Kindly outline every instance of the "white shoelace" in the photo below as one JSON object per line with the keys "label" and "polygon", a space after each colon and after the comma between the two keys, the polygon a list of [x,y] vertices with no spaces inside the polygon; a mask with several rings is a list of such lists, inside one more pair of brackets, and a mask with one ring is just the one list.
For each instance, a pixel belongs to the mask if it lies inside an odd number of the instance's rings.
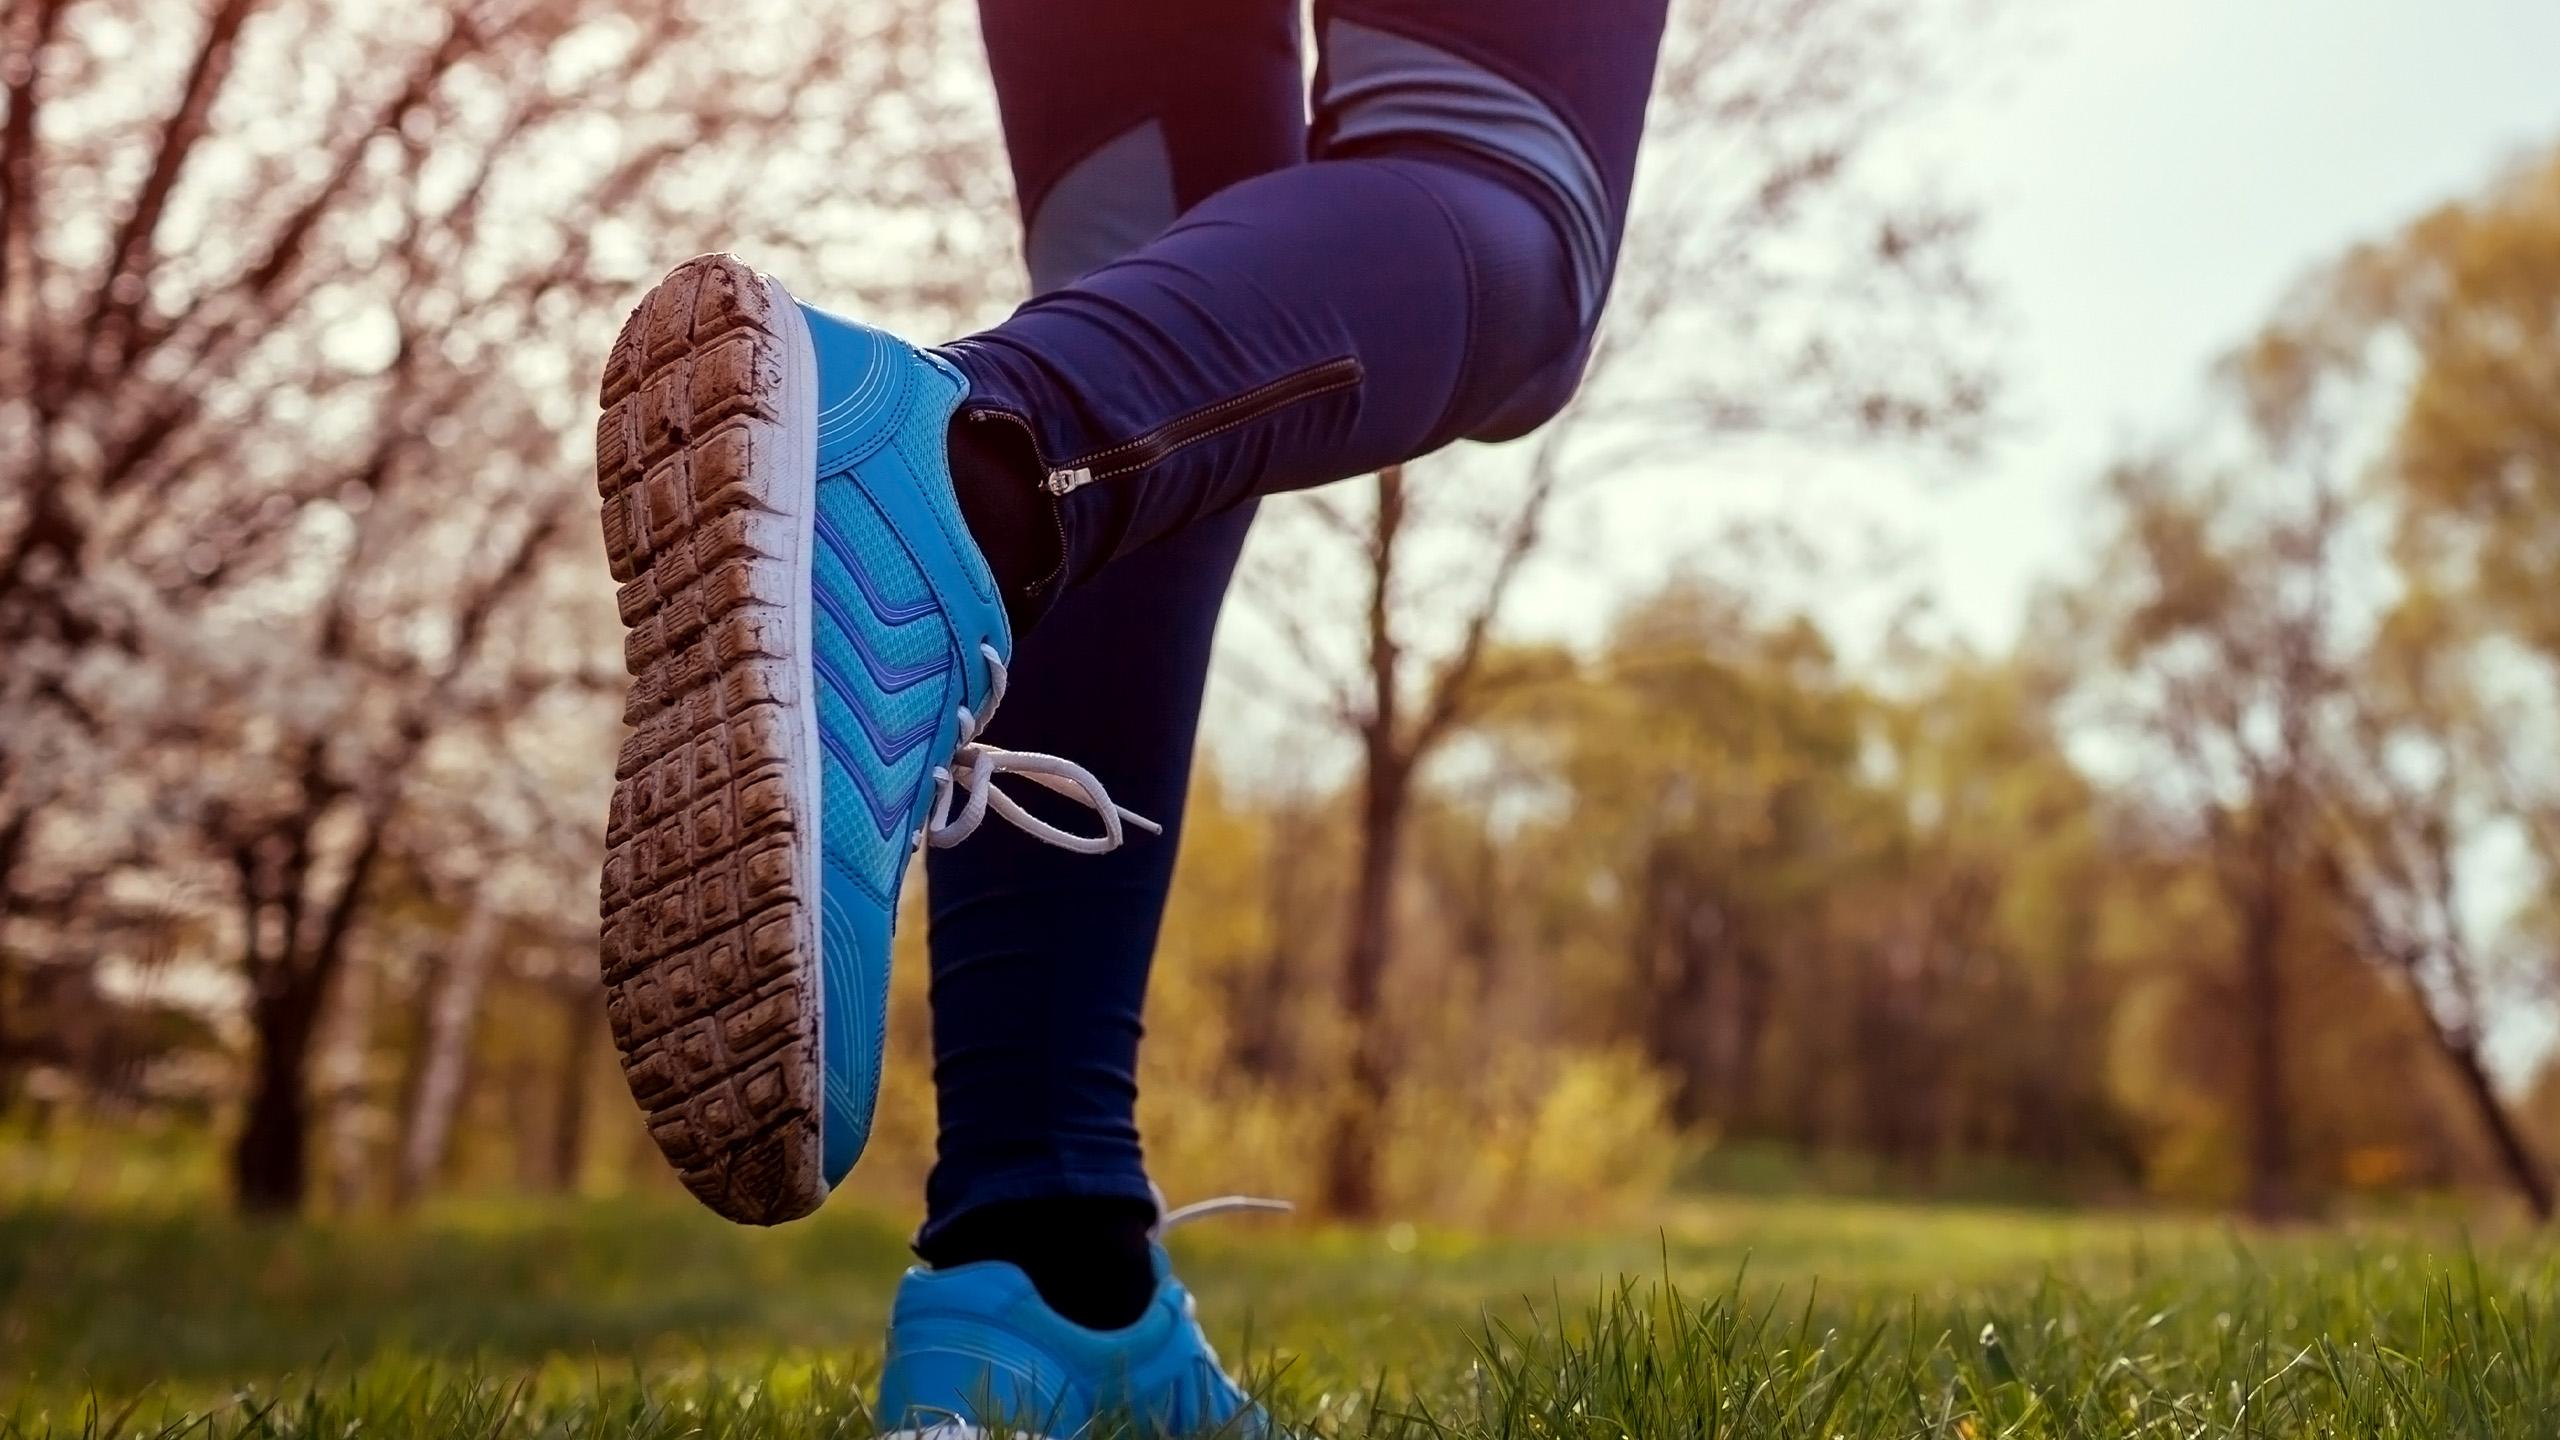
{"label": "white shoelace", "polygon": [[1156,1191],[1159,1218],[1153,1232],[1160,1236],[1184,1225],[1226,1214],[1249,1212],[1285,1213],[1295,1209],[1289,1201],[1238,1194],[1205,1199],[1170,1209],[1165,1208],[1161,1191]]}
{"label": "white shoelace", "polygon": [[[1175,1229],[1193,1222],[1226,1214],[1245,1212],[1286,1213],[1295,1207],[1285,1200],[1236,1194],[1211,1198],[1168,1209],[1163,1191],[1150,1180],[1148,1188],[1159,1217],[1148,1233],[1158,1241]],[[1192,1320],[1204,1358],[1219,1371],[1222,1382],[1232,1387],[1234,1382],[1224,1379],[1224,1366],[1208,1343],[1205,1334],[1197,1334],[1197,1298],[1185,1291],[1182,1312]],[[1277,1434],[1266,1430],[1254,1433]]]}
{"label": "white shoelace", "polygon": [[[1042,842],[1078,853],[1097,854],[1117,849],[1126,840],[1124,825],[1160,835],[1161,825],[1113,803],[1102,783],[1087,769],[1061,757],[1040,752],[1010,750],[981,743],[976,738],[992,719],[1006,691],[1007,670],[993,646],[979,647],[991,675],[991,692],[982,715],[964,706],[958,707],[959,741],[948,765],[934,768],[935,798],[920,838],[934,847],[947,848],[971,836],[990,811]],[[1035,817],[994,784],[997,775],[1017,775],[1095,810],[1104,833],[1092,836],[1076,834]],[[951,812],[956,797],[964,789],[968,797],[956,816]]]}

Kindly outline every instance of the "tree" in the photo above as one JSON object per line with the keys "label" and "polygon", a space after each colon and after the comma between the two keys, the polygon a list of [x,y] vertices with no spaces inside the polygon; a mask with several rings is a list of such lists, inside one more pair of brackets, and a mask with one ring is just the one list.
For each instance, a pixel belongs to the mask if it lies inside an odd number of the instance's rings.
{"label": "tree", "polygon": [[2003,1155],[2061,1172],[2121,1174],[2130,1169],[2128,1139],[2101,1055],[2122,981],[2097,941],[2116,886],[2103,834],[2107,800],[2066,751],[2061,709],[2070,681],[2032,625],[2009,656],[1982,657],[1960,650],[1909,650],[1875,682],[1865,772],[1880,801],[1860,812],[1876,833],[1856,880],[1839,888],[1848,943],[1869,952],[1852,991],[1859,1011],[1880,1010],[1888,1023],[1870,1026],[1846,1063],[1862,1072],[1881,1141],[1898,1130],[1908,1138],[1883,1152],[1930,1170],[1940,1159]]}
{"label": "tree", "polygon": [[[2560,342],[2560,149],[2520,167],[2482,195],[2424,217],[2388,243],[2348,257],[2272,326],[2267,344],[2296,352],[2286,388],[2368,376],[2389,382],[2410,365],[2382,477],[2399,505],[2399,547],[2404,563],[2547,659],[2560,659],[2560,617],[2549,599],[2560,584]],[[2296,337],[2315,309],[2326,352]]]}
{"label": "tree", "polygon": [[2483,747],[2468,693],[2476,657],[2442,626],[2440,610],[2417,597],[2400,608],[2382,628],[2357,684],[2357,701],[2327,772],[2330,815],[2323,857],[2338,903],[2352,919],[2357,949],[2398,984],[2460,1088],[2505,1177],[2537,1221],[2550,1221],[2555,1209],[2553,1178],[2499,1091],[2484,1053],[2492,963],[2475,940],[2463,847],[2494,814],[2501,786],[2477,765]]}
{"label": "tree", "polygon": [[2284,1218],[2297,1210],[2287,1051],[2293,1023],[2284,956],[2298,919],[2297,880],[2311,863],[2317,815],[2320,728],[2342,694],[2342,667],[2353,636],[2339,602],[2345,508],[2333,476],[2162,459],[2123,464],[2108,478],[2113,527],[2099,576],[2081,600],[2086,629],[2103,648],[2089,671],[2112,721],[2138,747],[2155,806],[2191,829],[2237,930],[2230,997],[2243,1021],[2249,1207],[2260,1219]]}
{"label": "tree", "polygon": [[485,887],[475,893],[465,920],[432,966],[421,990],[421,1023],[413,1075],[407,1086],[392,1190],[394,1203],[405,1207],[424,1193],[441,1170],[469,1074],[472,1045],[485,985],[495,959],[500,921],[492,894]]}
{"label": "tree", "polygon": [[[1819,913],[1824,892],[1858,882],[1856,811],[1863,802],[1852,774],[1867,702],[1838,670],[1828,639],[1804,616],[1765,616],[1739,590],[1692,578],[1634,605],[1619,620],[1576,695],[1556,694],[1522,707],[1542,730],[1555,771],[1572,793],[1570,828],[1582,834],[1595,878],[1626,899],[1620,924],[1630,972],[1625,1016],[1650,1059],[1672,1077],[1675,1114],[1722,1131],[1745,1130],[1760,1118],[1765,1037],[1782,1016],[1781,972],[1805,963],[1826,938]],[[1631,754],[1627,735],[1645,737]]]}
{"label": "tree", "polygon": [[2560,575],[2560,260],[2560,151],[2520,164],[2476,198],[2441,207],[2384,241],[2356,248],[2302,283],[2228,368],[2251,428],[2278,454],[2346,454],[2368,468],[2363,497],[2388,539],[2393,598],[2343,680],[2343,718],[2327,740],[2328,878],[2354,921],[2357,947],[2403,987],[2520,1197],[2540,1217],[2553,1212],[2552,1182],[2492,1082],[2480,1048],[2498,963],[2473,933],[2478,906],[2467,882],[2480,838],[2503,829],[2523,836],[2546,876],[2560,872],[2559,783],[2543,740],[2559,717],[2548,703],[2560,642],[2547,594]]}
{"label": "tree", "polygon": [[[2096,608],[2119,672],[2099,684],[2128,703],[2183,808],[2207,839],[2220,888],[2239,926],[2240,997],[2249,1026],[2252,1206],[2265,1215],[2291,1209],[2285,1051],[2293,1024],[2282,956],[2330,925],[2404,994],[2511,1183],[2539,1215],[2551,1210],[2551,1185],[2491,1080],[2480,1050],[2491,959],[2475,941],[2462,877],[2475,839],[2502,825],[2534,831],[2547,781],[2518,740],[2551,717],[2493,716],[2516,645],[2549,646],[2548,608],[2527,600],[2560,486],[2536,479],[2560,453],[2547,396],[2560,268],[2534,240],[2560,234],[2547,214],[2560,168],[2541,167],[2508,182],[2484,206],[2450,206],[2386,244],[2361,248],[2312,276],[2220,370],[2220,410],[2184,451],[2124,466],[2113,479],[2117,526]],[[2372,419],[2397,409],[2397,428],[2378,433]]]}
{"label": "tree", "polygon": [[[222,893],[255,1045],[233,1176],[245,1205],[291,1209],[305,1190],[308,1054],[380,872],[423,785],[472,738],[607,747],[604,590],[591,580],[581,427],[597,347],[640,282],[691,247],[864,237],[874,283],[929,308],[956,300],[952,274],[985,274],[988,126],[934,80],[964,18],[926,0],[756,17],[686,5],[463,0],[388,9],[329,0],[129,5],[33,0],[6,13],[8,106],[0,131],[0,445],[13,477],[0,518],[0,888],[23,890],[30,858],[80,857],[92,878],[137,865],[196,876]],[[85,792],[42,763],[58,748],[107,757],[124,832],[60,802]],[[843,133],[892,117],[926,120],[903,164],[847,172],[836,162]],[[899,265],[871,244],[874,213],[932,196],[952,218]]]}

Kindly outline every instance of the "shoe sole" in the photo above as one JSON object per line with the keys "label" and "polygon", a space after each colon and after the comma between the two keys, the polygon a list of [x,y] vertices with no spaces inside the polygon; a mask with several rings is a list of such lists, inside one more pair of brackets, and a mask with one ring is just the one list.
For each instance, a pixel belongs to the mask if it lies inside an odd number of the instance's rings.
{"label": "shoe sole", "polygon": [[767,1226],[810,1213],[825,1200],[819,979],[819,766],[807,601],[815,503],[815,357],[803,317],[784,291],[733,257],[710,254],[680,264],[636,306],[616,339],[601,382],[597,466],[606,552],[618,592],[630,676],[601,887],[601,963],[613,1040],[651,1136],[695,1196],[730,1220]]}

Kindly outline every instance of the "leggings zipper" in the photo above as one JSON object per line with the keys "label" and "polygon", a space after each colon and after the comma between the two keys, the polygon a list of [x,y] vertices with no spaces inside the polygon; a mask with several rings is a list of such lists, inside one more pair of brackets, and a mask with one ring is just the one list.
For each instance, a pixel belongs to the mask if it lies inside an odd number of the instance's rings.
{"label": "leggings zipper", "polygon": [[[1003,422],[1021,430],[1044,474],[1040,487],[1054,500],[1099,480],[1133,473],[1158,463],[1189,445],[1264,418],[1290,405],[1359,384],[1364,372],[1357,357],[1343,356],[1302,368],[1162,423],[1135,437],[1063,463],[1052,462],[1042,450],[1037,434],[1024,418],[1008,410],[975,406],[967,413],[972,422]],[[1066,537],[1062,518],[1053,502],[1051,512],[1063,569]],[[1035,593],[1056,578],[1056,569],[1026,589]]]}
{"label": "leggings zipper", "polygon": [[[1040,488],[1050,496],[1048,508],[1055,536],[1058,559],[1050,572],[1022,587],[1022,593],[1027,596],[1036,595],[1054,581],[1065,568],[1067,549],[1066,531],[1057,498],[1061,492],[1054,489],[1050,480],[1044,479]],[[971,407],[966,414],[973,423],[993,422],[1009,425],[1021,433],[1035,460],[1046,473],[1052,474],[1036,433],[1023,417],[1007,410],[984,407]]]}
{"label": "leggings zipper", "polygon": [[[1250,423],[1300,401],[1356,385],[1363,376],[1357,357],[1343,356],[1303,368],[1162,423],[1133,438],[1059,464],[1041,457],[1044,490],[1060,497],[1093,482],[1139,471],[1158,463],[1193,443]],[[975,410],[972,419],[1008,419],[1030,431],[1020,418],[998,410]]]}

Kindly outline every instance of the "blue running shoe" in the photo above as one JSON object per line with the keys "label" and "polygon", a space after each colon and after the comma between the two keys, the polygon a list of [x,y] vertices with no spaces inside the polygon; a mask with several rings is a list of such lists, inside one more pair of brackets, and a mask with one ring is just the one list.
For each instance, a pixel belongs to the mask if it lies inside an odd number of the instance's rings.
{"label": "blue running shoe", "polygon": [[909,1269],[893,1303],[876,1420],[891,1440],[991,1440],[995,1437],[1068,1437],[1086,1435],[1097,1418],[1131,1424],[1137,1433],[1174,1439],[1214,1434],[1259,1440],[1274,1435],[1268,1417],[1225,1373],[1195,1319],[1193,1299],[1173,1275],[1163,1249],[1153,1247],[1158,1289],[1142,1318],[1120,1331],[1095,1331],[1066,1320],[1048,1307],[1021,1269],[1001,1262],[978,1262],[941,1270]]}
{"label": "blue running shoe", "polygon": [[[780,284],[723,255],[679,265],[632,312],[605,366],[597,444],[603,527],[632,673],[601,883],[601,960],[613,1037],[652,1136],[695,1195],[733,1221],[770,1225],[812,1212],[855,1162],[868,1136],[881,1068],[892,928],[908,863],[918,843],[956,844],[991,811],[1069,849],[1107,851],[1144,820],[1116,808],[1088,771],[1055,757],[998,750],[977,740],[1002,695],[1012,642],[995,581],[959,514],[947,465],[947,425],[968,387],[954,366],[890,336],[796,303]],[[1080,837],[1037,821],[992,785],[1009,772],[1084,800],[1100,813],[1101,835]]]}

